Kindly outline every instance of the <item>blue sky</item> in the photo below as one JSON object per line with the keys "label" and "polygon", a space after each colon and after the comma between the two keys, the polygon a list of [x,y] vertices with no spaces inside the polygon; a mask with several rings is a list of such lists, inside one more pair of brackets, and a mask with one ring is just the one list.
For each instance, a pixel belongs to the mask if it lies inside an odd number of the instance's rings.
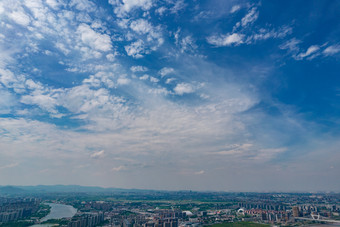
{"label": "blue sky", "polygon": [[26,185],[45,184],[74,184],[129,188],[247,191],[339,191],[340,154],[339,150],[340,118],[340,38],[340,1],[293,1],[161,0],[36,0],[18,1],[2,0],[0,5],[0,177],[2,184]]}

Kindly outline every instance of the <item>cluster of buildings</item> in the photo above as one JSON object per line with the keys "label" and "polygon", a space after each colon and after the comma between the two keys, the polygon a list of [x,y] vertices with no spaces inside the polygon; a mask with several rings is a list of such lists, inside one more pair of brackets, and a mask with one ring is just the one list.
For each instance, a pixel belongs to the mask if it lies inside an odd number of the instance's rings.
{"label": "cluster of buildings", "polygon": [[316,205],[306,204],[288,206],[284,206],[268,204],[248,204],[240,203],[239,205],[244,206],[238,210],[238,216],[244,216],[243,220],[260,222],[264,223],[279,224],[290,224],[294,223],[298,221],[308,221],[325,220],[329,221],[333,220],[336,221],[335,217],[339,217],[340,207],[334,205],[329,205],[320,204]]}
{"label": "cluster of buildings", "polygon": [[124,216],[124,213],[115,211],[107,213],[108,218],[109,222],[109,226],[120,227],[179,227],[183,221],[187,220],[187,216],[186,212],[161,209],[156,209],[158,210],[140,211],[134,210],[134,212]]}
{"label": "cluster of buildings", "polygon": [[255,209],[268,210],[281,211],[285,211],[287,210],[287,206],[283,204],[264,203],[248,203],[242,202],[237,204],[239,205],[237,206],[242,207],[248,209]]}
{"label": "cluster of buildings", "polygon": [[[35,223],[40,223],[40,214],[44,207],[39,207],[42,201],[46,200],[70,204],[79,210],[74,217],[60,220],[60,226],[67,227],[92,227],[96,226],[113,227],[196,227],[218,223],[247,221],[252,222],[265,223],[274,225],[289,226],[308,222],[315,219],[339,220],[340,224],[340,195],[336,194],[327,195],[295,194],[255,193],[234,193],[225,194],[217,193],[210,195],[202,194],[200,198],[198,193],[186,193],[182,194],[177,192],[172,196],[176,196],[176,200],[155,200],[155,195],[151,193],[145,195],[141,193],[142,199],[131,200],[117,199],[111,195],[107,196],[103,201],[98,201],[87,198],[81,194],[80,196],[72,194],[68,197],[63,194],[59,195],[43,195],[40,199],[22,198],[15,198],[9,199],[0,197],[0,223],[13,222],[26,219],[27,222]],[[177,197],[182,199],[183,195],[197,197],[198,201],[206,201],[205,196],[210,196],[212,201],[204,202],[197,202],[197,200],[177,200]]]}
{"label": "cluster of buildings", "polygon": [[299,217],[318,216],[330,218],[333,217],[339,217],[340,215],[340,206],[334,205],[315,205],[306,204],[302,205],[297,205],[292,207],[292,213],[293,217]]}
{"label": "cluster of buildings", "polygon": [[95,213],[89,213],[83,214],[79,216],[79,215],[76,216],[71,219],[67,226],[70,227],[92,227],[96,226],[104,221],[104,216],[103,212],[99,212]]}
{"label": "cluster of buildings", "polygon": [[11,198],[13,199],[5,198],[1,198],[0,201],[0,223],[3,223],[14,222],[25,218],[36,212],[39,208],[40,200],[33,198]]}

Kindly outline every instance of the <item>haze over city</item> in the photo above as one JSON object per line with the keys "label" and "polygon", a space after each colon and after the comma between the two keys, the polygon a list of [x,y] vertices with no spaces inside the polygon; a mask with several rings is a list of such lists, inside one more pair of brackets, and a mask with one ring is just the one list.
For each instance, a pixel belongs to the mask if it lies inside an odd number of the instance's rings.
{"label": "haze over city", "polygon": [[258,191],[340,191],[340,126],[340,1],[316,1],[171,0],[26,0],[20,1],[0,0],[0,185],[78,185],[126,188],[173,190]]}

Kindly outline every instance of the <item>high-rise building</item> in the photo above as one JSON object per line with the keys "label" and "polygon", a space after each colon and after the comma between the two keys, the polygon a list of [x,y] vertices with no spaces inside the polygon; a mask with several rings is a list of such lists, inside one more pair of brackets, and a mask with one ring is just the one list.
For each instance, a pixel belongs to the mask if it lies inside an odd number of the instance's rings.
{"label": "high-rise building", "polygon": [[297,206],[293,206],[292,209],[294,218],[295,217],[299,217],[300,215],[299,208]]}

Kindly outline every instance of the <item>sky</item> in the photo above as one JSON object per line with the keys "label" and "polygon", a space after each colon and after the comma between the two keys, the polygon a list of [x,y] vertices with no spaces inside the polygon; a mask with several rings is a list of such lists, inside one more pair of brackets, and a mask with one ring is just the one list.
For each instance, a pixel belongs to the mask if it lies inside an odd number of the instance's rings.
{"label": "sky", "polygon": [[340,16],[340,1],[295,0],[291,1],[199,0],[0,0],[0,185],[76,184],[80,185],[127,188],[175,190],[256,191],[340,191]]}

